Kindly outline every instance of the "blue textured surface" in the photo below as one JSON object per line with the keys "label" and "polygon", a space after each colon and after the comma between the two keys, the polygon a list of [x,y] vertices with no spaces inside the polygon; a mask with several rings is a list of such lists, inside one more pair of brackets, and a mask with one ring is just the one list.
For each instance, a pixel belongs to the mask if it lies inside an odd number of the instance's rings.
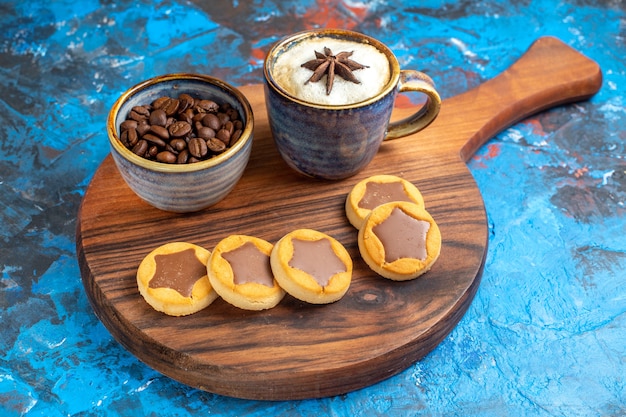
{"label": "blue textured surface", "polygon": [[[0,2],[0,344],[0,416],[109,415],[393,416],[418,415],[613,416],[626,414],[626,97],[626,6],[619,0],[597,3],[590,0],[463,1],[407,1],[337,2],[307,0],[282,4],[268,0],[197,3],[171,1],[63,1]],[[104,123],[109,108],[122,91],[143,79],[169,72],[188,71],[210,74],[236,85],[262,82],[262,60],[270,45],[285,34],[322,25],[362,31],[390,45],[404,67],[423,70],[433,77],[444,99],[464,91],[505,70],[538,36],[553,35],[597,61],[603,70],[604,86],[592,100],[544,112],[506,130],[482,147],[469,164],[484,197],[489,221],[490,239],[484,275],[475,300],[457,327],[432,353],[395,377],[345,396],[294,402],[257,402],[227,398],[188,388],[151,370],[122,348],[95,317],[84,294],[74,248],[75,218],[85,187],[108,151]]]}

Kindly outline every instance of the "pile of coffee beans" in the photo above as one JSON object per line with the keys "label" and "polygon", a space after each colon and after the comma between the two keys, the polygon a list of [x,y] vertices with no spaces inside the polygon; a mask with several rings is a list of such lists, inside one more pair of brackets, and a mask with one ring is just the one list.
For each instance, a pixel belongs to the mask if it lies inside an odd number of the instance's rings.
{"label": "pile of coffee beans", "polygon": [[133,107],[125,120],[120,126],[120,138],[123,144],[135,154],[150,160],[172,164],[183,164],[196,162],[208,159],[223,152],[237,142],[243,132],[243,122],[237,110],[228,103],[220,103],[207,99],[197,99],[188,94],[180,94],[177,98],[166,96],[159,97],[151,103]]}

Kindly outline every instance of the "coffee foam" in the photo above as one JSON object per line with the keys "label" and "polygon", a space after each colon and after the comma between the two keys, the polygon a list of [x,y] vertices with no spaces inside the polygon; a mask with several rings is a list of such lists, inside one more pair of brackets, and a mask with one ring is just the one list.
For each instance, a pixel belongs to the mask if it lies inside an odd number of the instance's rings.
{"label": "coffee foam", "polygon": [[[293,46],[278,55],[273,67],[272,75],[278,85],[290,94],[304,101],[320,104],[341,105],[358,103],[376,95],[386,86],[390,79],[390,66],[386,56],[372,45],[328,37],[308,39]],[[300,66],[304,63],[315,58],[315,51],[323,53],[325,47],[330,48],[334,56],[341,52],[354,52],[350,59],[369,67],[352,72],[361,83],[357,84],[345,80],[336,74],[330,95],[326,95],[326,75],[317,82],[306,83],[314,72]]]}

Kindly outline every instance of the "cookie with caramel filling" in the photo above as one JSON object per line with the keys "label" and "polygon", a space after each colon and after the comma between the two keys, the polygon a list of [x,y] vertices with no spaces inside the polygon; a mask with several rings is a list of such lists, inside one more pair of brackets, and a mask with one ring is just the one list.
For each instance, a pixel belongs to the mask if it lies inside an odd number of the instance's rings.
{"label": "cookie with caramel filling", "polygon": [[207,270],[210,282],[217,293],[227,302],[242,309],[251,310],[262,310],[274,307],[281,301],[285,293],[274,278],[270,264],[270,255],[273,248],[272,244],[260,238],[242,235],[231,235],[221,240],[214,248],[207,264]]}
{"label": "cookie with caramel filling", "polygon": [[172,316],[182,316],[196,313],[209,305],[217,298],[217,294],[213,289],[209,281],[206,270],[206,264],[210,255],[209,251],[199,246],[184,242],[173,242],[160,246],[152,251],[143,259],[138,268],[136,277],[139,291],[148,304],[156,310]]}
{"label": "cookie with caramel filling", "polygon": [[358,246],[362,258],[373,271],[386,278],[398,281],[408,280],[416,278],[429,270],[438,258],[440,253],[442,240],[440,230],[437,224],[430,214],[423,208],[416,204],[407,202],[391,202],[375,207],[367,217],[358,235]]}
{"label": "cookie with caramel filling", "polygon": [[335,302],[344,296],[350,286],[352,275],[353,265],[351,257],[342,244],[333,238],[321,232],[309,229],[297,229],[283,236],[276,244],[271,254],[271,266],[275,277],[279,284],[287,293],[300,300],[315,304],[325,304]]}
{"label": "cookie with caramel filling", "polygon": [[395,201],[405,201],[414,203],[424,208],[424,200],[422,195],[418,188],[410,182],[399,177],[391,175],[375,175],[358,182],[352,189],[348,195],[345,204],[345,210],[349,221],[355,228],[360,229],[365,219],[374,208],[382,204]]}

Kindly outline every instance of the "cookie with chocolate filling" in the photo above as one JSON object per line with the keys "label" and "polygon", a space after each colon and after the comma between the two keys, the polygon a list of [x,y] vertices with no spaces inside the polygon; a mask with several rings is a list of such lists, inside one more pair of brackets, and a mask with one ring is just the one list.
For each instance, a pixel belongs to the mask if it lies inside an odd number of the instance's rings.
{"label": "cookie with chocolate filling", "polygon": [[351,257],[342,244],[333,238],[321,232],[309,229],[297,229],[283,236],[275,245],[270,257],[272,270],[276,279],[281,287],[288,293],[299,300],[315,304],[324,304],[334,302],[342,298],[347,291],[351,282],[353,265]]}
{"label": "cookie with chocolate filling", "polygon": [[440,230],[437,224],[430,214],[423,208],[416,204],[407,202],[393,202],[383,204],[373,209],[366,219],[358,235],[358,245],[361,256],[366,263],[373,271],[386,278],[393,280],[400,281],[413,279],[428,271],[436,261],[440,253],[442,240]]}
{"label": "cookie with chocolate filling", "polygon": [[355,228],[360,229],[365,219],[373,209],[382,204],[395,201],[405,201],[414,203],[424,208],[424,200],[422,195],[418,188],[410,182],[399,177],[391,175],[376,175],[365,179],[357,183],[348,194],[345,204],[345,210],[349,221]]}
{"label": "cookie with chocolate filling", "polygon": [[207,264],[207,269],[210,282],[217,293],[227,302],[242,309],[251,310],[262,310],[274,307],[281,301],[285,293],[274,278],[270,264],[270,255],[273,247],[271,243],[259,238],[242,235],[231,235],[221,240],[214,248]]}
{"label": "cookie with chocolate filling", "polygon": [[184,242],[173,242],[160,246],[152,251],[143,259],[138,268],[136,277],[139,291],[148,304],[156,310],[172,316],[182,316],[196,313],[209,305],[217,298],[217,294],[213,289],[207,276],[206,265],[210,255],[209,251],[199,246]]}

